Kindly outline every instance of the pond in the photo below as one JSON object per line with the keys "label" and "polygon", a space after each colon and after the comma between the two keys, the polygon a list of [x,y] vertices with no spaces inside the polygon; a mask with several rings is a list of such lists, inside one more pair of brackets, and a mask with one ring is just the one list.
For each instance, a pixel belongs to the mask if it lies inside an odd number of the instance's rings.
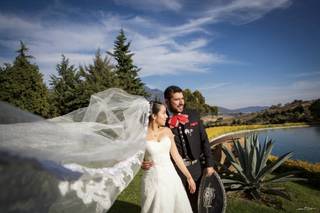
{"label": "pond", "polygon": [[272,154],[278,156],[280,156],[288,152],[292,151],[293,155],[292,159],[304,160],[315,163],[320,161],[320,127],[305,127],[301,128],[297,128],[277,129],[258,131],[257,132],[259,136],[259,141],[263,143],[266,136],[273,139],[274,144]]}

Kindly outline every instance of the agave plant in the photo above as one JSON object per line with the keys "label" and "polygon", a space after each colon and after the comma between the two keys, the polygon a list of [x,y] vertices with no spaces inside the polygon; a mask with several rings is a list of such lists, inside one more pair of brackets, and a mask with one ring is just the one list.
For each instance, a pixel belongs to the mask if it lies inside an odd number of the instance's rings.
{"label": "agave plant", "polygon": [[255,199],[260,200],[262,193],[277,195],[290,200],[290,196],[286,192],[284,188],[275,188],[273,183],[285,182],[288,181],[301,180],[301,178],[296,178],[292,176],[297,172],[288,172],[276,175],[277,176],[270,176],[270,174],[283,163],[292,156],[292,152],[283,155],[274,162],[267,164],[268,158],[270,156],[273,146],[272,139],[265,138],[263,145],[259,144],[258,134],[253,134],[245,138],[244,144],[242,147],[239,140],[233,140],[234,150],[232,151],[223,146],[223,151],[226,156],[226,158],[236,170],[232,172],[229,170],[226,178],[222,179],[226,188],[232,190],[241,190]]}

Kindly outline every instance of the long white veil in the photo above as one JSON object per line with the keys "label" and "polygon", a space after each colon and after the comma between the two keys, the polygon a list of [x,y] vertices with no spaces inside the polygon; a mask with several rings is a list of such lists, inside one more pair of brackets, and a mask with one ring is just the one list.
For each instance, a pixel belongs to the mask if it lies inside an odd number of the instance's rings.
{"label": "long white veil", "polygon": [[104,212],[110,208],[119,193],[127,186],[139,169],[144,152],[145,138],[149,105],[143,97],[130,95],[119,89],[112,88],[91,96],[89,107],[77,110],[66,115],[49,120],[24,112],[5,103],[0,103],[0,210],[6,212]]}

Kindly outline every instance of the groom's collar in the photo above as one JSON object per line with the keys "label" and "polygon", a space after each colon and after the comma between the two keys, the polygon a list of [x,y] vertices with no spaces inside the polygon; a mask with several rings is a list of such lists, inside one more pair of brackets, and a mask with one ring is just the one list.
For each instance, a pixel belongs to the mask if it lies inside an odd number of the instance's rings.
{"label": "groom's collar", "polygon": [[[168,109],[170,108],[167,108],[167,113],[168,117],[170,117],[174,115],[176,114],[174,113],[173,112]],[[182,113],[176,113],[179,114],[185,114],[186,113],[185,108]]]}
{"label": "groom's collar", "polygon": [[170,117],[174,115],[173,111],[172,113],[168,108],[167,111],[168,117]]}

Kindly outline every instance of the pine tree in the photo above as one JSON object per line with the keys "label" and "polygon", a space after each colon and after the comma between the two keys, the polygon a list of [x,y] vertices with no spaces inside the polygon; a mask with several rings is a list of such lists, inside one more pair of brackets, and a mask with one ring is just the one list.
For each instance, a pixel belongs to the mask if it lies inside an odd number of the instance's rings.
{"label": "pine tree", "polygon": [[57,73],[58,71],[58,76],[53,75],[49,76],[51,77],[50,85],[52,86],[52,92],[50,95],[50,99],[51,103],[54,107],[56,109],[54,115],[61,115],[66,114],[79,108],[83,107],[85,104],[79,97],[83,94],[81,76],[77,70],[74,66],[69,64],[69,60],[62,54],[62,61],[56,67]]}
{"label": "pine tree", "polygon": [[89,66],[81,67],[81,72],[86,81],[89,90],[92,90],[93,93],[99,92],[105,90],[105,89],[117,86],[117,80],[115,74],[113,70],[113,67],[108,57],[102,58],[100,50],[99,49],[96,53],[92,66],[91,63]]}
{"label": "pine tree", "polygon": [[114,43],[114,49],[113,53],[109,52],[107,53],[110,55],[117,61],[116,68],[116,74],[119,81],[119,87],[132,94],[145,96],[145,97],[149,96],[144,89],[144,84],[138,76],[139,68],[133,64],[132,56],[135,55],[129,50],[131,42],[126,42],[127,40],[123,30],[121,29],[119,34],[116,39]]}
{"label": "pine tree", "polygon": [[28,50],[25,44],[21,40],[20,45],[20,49],[17,51],[18,55],[15,59],[12,65],[8,65],[1,69],[0,76],[0,100],[10,103],[24,110],[46,117],[48,116],[48,111],[49,107],[48,100],[48,91],[46,86],[43,81],[43,77],[39,70],[38,65],[30,63],[30,59],[34,57],[27,54]]}
{"label": "pine tree", "polygon": [[97,50],[95,57],[92,64],[85,66],[84,67],[80,66],[80,71],[81,75],[84,79],[84,85],[83,85],[85,89],[84,97],[89,103],[89,99],[92,94],[102,91],[109,88],[116,87],[118,86],[118,82],[114,71],[114,67],[111,63],[109,58],[107,56],[103,58],[101,54],[100,50]]}

